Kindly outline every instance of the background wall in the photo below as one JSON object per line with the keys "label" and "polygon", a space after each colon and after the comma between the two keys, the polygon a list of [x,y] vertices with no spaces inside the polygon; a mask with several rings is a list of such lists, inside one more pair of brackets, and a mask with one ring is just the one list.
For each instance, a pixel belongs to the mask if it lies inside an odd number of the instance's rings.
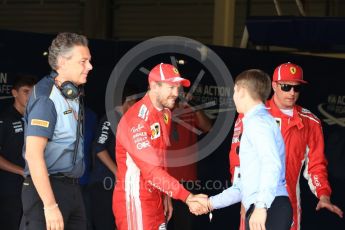
{"label": "background wall", "polygon": [[[226,12],[230,13],[228,26],[233,32],[229,35],[233,41],[232,46],[239,47],[243,32],[246,18],[250,16],[278,16],[273,0],[0,0],[0,29],[6,29],[53,34],[64,31],[72,31],[84,34],[91,38],[97,38],[117,40],[134,40],[138,41],[156,36],[167,35],[176,35],[189,37],[208,44],[219,44],[214,42],[215,33],[223,33],[226,28],[222,27],[218,30],[214,30],[217,26],[216,17]],[[301,0],[307,16],[345,16],[345,2],[340,0]],[[282,15],[295,16],[300,16],[295,0],[278,0]],[[224,4],[228,2],[228,7],[234,9],[227,11],[223,8],[215,8],[215,4]]]}

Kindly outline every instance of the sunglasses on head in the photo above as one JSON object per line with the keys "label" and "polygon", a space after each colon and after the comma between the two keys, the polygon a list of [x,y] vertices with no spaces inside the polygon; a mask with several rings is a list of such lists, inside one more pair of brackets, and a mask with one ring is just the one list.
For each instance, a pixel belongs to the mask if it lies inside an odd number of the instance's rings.
{"label": "sunglasses on head", "polygon": [[280,85],[281,90],[285,92],[289,92],[293,87],[294,92],[299,92],[301,91],[303,86],[299,84],[300,85],[295,85],[280,83],[276,83],[279,85]]}

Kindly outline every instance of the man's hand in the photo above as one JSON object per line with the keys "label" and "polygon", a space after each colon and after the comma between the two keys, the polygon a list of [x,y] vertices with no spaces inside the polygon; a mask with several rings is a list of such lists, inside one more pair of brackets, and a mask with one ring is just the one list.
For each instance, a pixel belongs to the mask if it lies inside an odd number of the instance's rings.
{"label": "man's hand", "polygon": [[316,211],[321,210],[319,209],[325,208],[332,212],[336,214],[341,218],[343,217],[343,212],[340,208],[335,205],[331,203],[330,198],[329,196],[322,195],[316,207]]}
{"label": "man's hand", "polygon": [[4,157],[2,155],[1,157],[2,153],[0,153],[0,169],[12,173],[20,175],[24,177],[24,171],[23,167],[22,167],[11,162]]}
{"label": "man's hand", "polygon": [[64,223],[62,215],[60,210],[57,205],[56,203],[55,205],[54,205],[47,207],[44,208],[44,212],[46,223],[47,230],[63,230],[64,228]]}
{"label": "man's hand", "polygon": [[249,224],[250,230],[266,230],[265,226],[267,215],[267,210],[264,208],[255,208],[249,220]]}
{"label": "man's hand", "polygon": [[208,213],[209,211],[207,203],[208,201],[208,196],[204,194],[200,194],[196,195],[191,194],[187,197],[186,202],[187,206],[188,205],[190,212],[194,214],[195,215],[200,215]]}
{"label": "man's hand", "polygon": [[167,222],[171,219],[173,211],[173,208],[171,198],[169,196],[165,195],[164,200],[164,214]]}
{"label": "man's hand", "polygon": [[204,207],[207,207],[208,209],[208,196],[203,194],[199,194],[195,195],[188,200],[192,202],[197,202]]}

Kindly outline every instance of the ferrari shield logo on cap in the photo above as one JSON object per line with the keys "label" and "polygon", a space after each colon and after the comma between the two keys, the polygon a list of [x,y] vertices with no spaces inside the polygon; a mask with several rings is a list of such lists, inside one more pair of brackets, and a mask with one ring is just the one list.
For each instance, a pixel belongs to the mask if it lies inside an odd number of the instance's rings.
{"label": "ferrari shield logo on cap", "polygon": [[290,67],[290,72],[293,74],[295,74],[297,70],[296,69],[295,67]]}
{"label": "ferrari shield logo on cap", "polygon": [[179,74],[179,73],[176,67],[175,68],[174,66],[173,71],[175,74]]}

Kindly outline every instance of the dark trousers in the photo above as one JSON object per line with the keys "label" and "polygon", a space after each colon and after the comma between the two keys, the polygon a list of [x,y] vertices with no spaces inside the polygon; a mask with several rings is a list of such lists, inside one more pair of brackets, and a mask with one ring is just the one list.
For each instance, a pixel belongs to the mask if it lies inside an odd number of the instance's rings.
{"label": "dark trousers", "polygon": [[[286,196],[279,196],[274,199],[274,200],[271,206],[267,211],[267,217],[265,227],[266,225],[266,230],[288,230],[291,228],[292,220],[292,209],[289,198]],[[252,214],[255,208],[253,204],[252,204],[246,213],[246,230],[249,230],[249,221]]]}
{"label": "dark trousers", "polygon": [[85,208],[87,223],[87,230],[94,230],[92,226],[91,219],[92,219],[91,206],[91,199],[90,195],[89,186],[84,184],[85,185],[80,185],[80,187],[83,198]]}
{"label": "dark trousers", "polygon": [[8,195],[0,196],[0,229],[13,230],[18,230],[19,228],[20,221],[22,216],[22,206],[21,195],[19,194],[17,195]]}
{"label": "dark trousers", "polygon": [[100,183],[95,183],[90,185],[90,191],[91,203],[90,203],[92,218],[92,225],[94,230],[115,230],[115,220],[112,209],[112,203],[113,187],[107,188],[103,183],[99,182]]}
{"label": "dark trousers", "polygon": [[[87,224],[85,210],[82,196],[79,185],[69,180],[61,178],[54,178],[50,177],[50,181],[53,191],[56,200],[59,208],[62,214],[64,221],[65,230],[87,230]],[[31,178],[27,177],[23,184],[22,192],[23,212],[23,216],[20,227],[20,230],[46,230],[45,216],[44,215],[43,204],[34,186]]]}

